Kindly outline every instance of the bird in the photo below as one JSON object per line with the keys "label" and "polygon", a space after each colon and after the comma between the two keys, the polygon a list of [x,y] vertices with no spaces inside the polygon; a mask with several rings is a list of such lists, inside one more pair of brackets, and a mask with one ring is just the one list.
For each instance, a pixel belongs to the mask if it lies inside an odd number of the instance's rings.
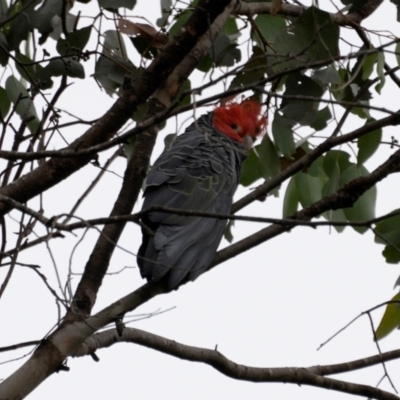
{"label": "bird", "polygon": [[[250,99],[240,101],[230,101],[201,116],[187,128],[183,134],[179,135],[170,147],[165,149],[153,165],[146,180],[142,210],[146,210],[154,206],[160,206],[164,208],[220,214],[230,214],[234,194],[238,186],[243,162],[247,156],[254,140],[264,132],[268,121],[262,113],[262,107],[258,101]],[[175,290],[184,283],[194,280],[205,271],[210,264],[220,243],[227,224],[227,220],[189,215],[182,215],[150,210],[141,218],[143,239],[137,255],[137,262],[142,277],[151,282],[163,281],[169,290]]]}

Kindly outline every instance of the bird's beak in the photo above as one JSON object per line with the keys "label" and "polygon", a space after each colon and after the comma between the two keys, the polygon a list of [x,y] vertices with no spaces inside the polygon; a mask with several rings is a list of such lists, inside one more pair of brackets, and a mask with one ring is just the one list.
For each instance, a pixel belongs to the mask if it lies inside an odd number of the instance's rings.
{"label": "bird's beak", "polygon": [[251,136],[247,135],[243,137],[243,145],[245,146],[246,150],[251,150],[251,149],[253,146],[253,138]]}

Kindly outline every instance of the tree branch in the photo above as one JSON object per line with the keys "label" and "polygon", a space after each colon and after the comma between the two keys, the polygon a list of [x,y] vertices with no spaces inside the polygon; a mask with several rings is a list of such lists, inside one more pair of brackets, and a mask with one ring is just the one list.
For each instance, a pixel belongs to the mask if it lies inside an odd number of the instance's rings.
{"label": "tree branch", "polygon": [[[346,15],[340,12],[335,14],[330,14],[331,21],[337,25],[342,26],[358,24],[371,15],[381,4],[384,0],[369,0],[369,1],[353,13]],[[271,3],[260,2],[246,3],[241,0],[234,12],[237,15],[243,15],[252,16],[256,14],[270,14],[275,5]],[[308,7],[286,4],[282,4],[277,13],[286,17],[298,17],[304,13],[308,8]]]}
{"label": "tree branch", "polygon": [[201,362],[211,366],[223,374],[234,379],[253,382],[274,382],[291,383],[299,385],[308,385],[371,398],[386,400],[400,399],[395,395],[373,387],[324,377],[324,375],[354,370],[381,363],[382,361],[400,358],[400,350],[342,364],[330,365],[305,368],[292,367],[278,368],[260,368],[237,364],[226,357],[218,351],[186,345],[142,330],[131,328],[125,328],[120,337],[115,328],[95,334],[87,339],[73,356],[78,357],[92,354],[99,349],[112,346],[117,343],[125,342],[138,344],[184,360],[195,362]]}

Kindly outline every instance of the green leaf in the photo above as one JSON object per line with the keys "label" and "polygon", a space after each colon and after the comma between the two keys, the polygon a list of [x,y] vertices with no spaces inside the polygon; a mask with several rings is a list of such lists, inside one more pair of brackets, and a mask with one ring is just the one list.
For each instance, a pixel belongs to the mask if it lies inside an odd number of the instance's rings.
{"label": "green leaf", "polygon": [[[47,0],[42,3],[38,9],[28,12],[29,18],[29,23],[32,27],[37,29],[42,35],[39,39],[39,44],[43,44],[47,39],[49,35],[53,32],[54,28],[54,22],[61,17],[63,11],[63,7],[62,3],[58,0]],[[66,7],[65,11],[68,12],[71,7],[71,3],[66,3]]]}
{"label": "green leaf", "polygon": [[103,8],[111,9],[126,8],[132,10],[136,4],[136,0],[98,0],[99,6]]}
{"label": "green leaf", "polygon": [[309,174],[314,177],[318,177],[324,184],[328,179],[324,170],[323,165],[323,157],[319,157],[316,161],[314,161],[308,169],[308,174]]}
{"label": "green leaf", "polygon": [[183,26],[188,20],[192,14],[193,7],[193,3],[192,1],[191,7],[187,9],[180,13],[175,23],[171,28],[168,33],[170,39],[176,34],[178,33]]}
{"label": "green leaf", "polygon": [[313,76],[312,74],[312,79],[317,81],[324,85],[325,86],[329,84],[339,84],[341,83],[341,79],[334,65],[331,65],[326,68],[314,71]]}
{"label": "green leaf", "polygon": [[128,142],[123,145],[125,156],[126,154],[127,161],[129,161],[131,156],[132,156],[134,149],[137,136],[136,135],[128,139]]}
{"label": "green leaf", "polygon": [[85,47],[90,37],[92,26],[88,26],[76,31],[69,33],[66,39],[60,38],[57,43],[57,51],[61,56],[72,54],[80,53]]}
{"label": "green leaf", "polygon": [[53,77],[65,75],[82,79],[86,78],[85,77],[85,73],[82,65],[78,61],[72,60],[66,60],[56,59],[50,61],[43,69],[39,71],[35,74],[34,79],[45,81]]}
{"label": "green leaf", "polygon": [[[320,10],[314,7],[310,7],[288,27],[286,31],[281,32],[276,38],[274,45],[274,49],[277,55],[273,68],[275,72],[277,72],[304,64],[314,63],[313,62],[331,59],[339,54],[339,48],[338,44],[339,38],[339,27],[332,22],[329,13]],[[283,55],[288,55],[288,60],[284,61]]]}
{"label": "green leaf", "polygon": [[[365,135],[359,138],[357,142],[358,147],[358,151],[357,160],[359,165],[362,164],[372,156],[376,151],[379,147],[382,137],[382,129],[380,128]],[[367,124],[375,120],[368,120],[366,124]]]}
{"label": "green leaf", "polygon": [[[6,38],[9,45],[10,50],[18,51],[20,43],[28,38],[28,34],[31,28],[30,20],[27,12],[20,13],[20,14],[11,21],[10,27]],[[41,1],[39,0],[27,8],[31,9]]]}
{"label": "green leaf", "polygon": [[221,33],[214,41],[211,48],[209,52],[214,61],[217,66],[226,66],[230,67],[241,60],[241,53],[236,44],[231,42],[227,35]]}
{"label": "green leaf", "polygon": [[[53,19],[53,30],[49,35],[53,40],[58,41],[60,37],[64,34],[63,29],[63,23],[62,19],[58,16],[54,16]],[[67,13],[65,20],[65,24],[67,32],[70,33],[76,28],[77,20],[77,16],[71,13]]]}
{"label": "green leaf", "polygon": [[324,158],[323,167],[327,175],[330,176],[334,173],[334,168],[338,167],[341,173],[352,165],[349,160],[350,158],[350,154],[346,152],[339,150],[332,150],[327,152]]}
{"label": "green leaf", "polygon": [[[273,43],[278,35],[286,29],[286,22],[284,18],[280,16],[272,16],[268,14],[259,14],[254,20],[259,30],[263,37],[269,44]],[[265,44],[263,40],[259,36],[258,32],[254,31],[253,36],[253,40],[256,40],[259,46],[263,48]]]}
{"label": "green leaf", "polygon": [[389,334],[394,330],[400,326],[400,293],[396,294],[390,301],[399,302],[399,304],[393,303],[387,305],[386,309],[377,329],[376,330],[375,335],[377,340],[380,340]]}
{"label": "green leaf", "polygon": [[399,41],[396,45],[395,50],[396,58],[398,66],[400,66],[400,43]]}
{"label": "green leaf", "polygon": [[317,131],[324,130],[327,126],[328,122],[332,117],[332,115],[329,106],[327,106],[322,109],[317,111],[315,115],[314,121],[310,124],[310,128],[311,127]]}
{"label": "green leaf", "polygon": [[[363,194],[354,204],[351,208],[345,208],[344,213],[349,222],[363,222],[375,218],[375,208],[377,193],[376,185]],[[368,171],[363,165],[352,165],[341,174],[340,185],[342,187],[347,183],[362,176],[368,175]],[[353,229],[359,233],[364,233],[369,229],[366,227],[353,227]]]}
{"label": "green leaf", "polygon": [[[316,115],[311,113],[318,111],[319,100],[322,96],[324,92],[323,88],[314,80],[300,73],[293,73],[288,76],[286,82],[286,89],[284,93],[280,111],[282,112],[285,117],[294,121],[301,123],[311,116],[311,123]],[[285,96],[305,96],[315,98],[315,101],[290,99],[285,99]],[[308,120],[305,124],[309,124]]]}
{"label": "green leaf", "polygon": [[[322,191],[322,196],[324,197],[329,195],[335,192],[339,189],[340,173],[340,168],[337,162],[334,162],[332,171],[328,179],[324,185]],[[347,219],[342,208],[337,210],[329,210],[322,215],[329,221],[336,222],[347,222]],[[345,226],[334,226],[335,230],[339,233],[345,229]]]}
{"label": "green leaf", "polygon": [[400,261],[400,251],[398,249],[400,249],[400,242],[398,246],[395,246],[398,248],[393,248],[395,247],[388,245],[384,247],[386,248],[382,251],[382,255],[384,256],[386,262],[390,264],[398,264]]}
{"label": "green leaf", "polygon": [[65,72],[67,76],[82,79],[86,78],[85,77],[85,72],[83,66],[80,62],[73,60],[68,60],[66,64],[66,72]]}
{"label": "green leaf", "polygon": [[321,181],[318,177],[314,177],[307,173],[299,172],[294,176],[298,194],[299,200],[302,206],[302,207],[306,207],[321,199],[322,195],[322,188],[323,186]]}
{"label": "green leaf", "polygon": [[[261,176],[258,167],[259,159],[253,147],[250,152],[249,157],[244,161],[240,179],[240,184],[244,186],[249,186],[257,180],[261,178]],[[256,146],[256,152],[258,147]]]}
{"label": "green leaf", "polygon": [[103,55],[100,56],[95,67],[95,77],[105,90],[108,95],[112,96],[122,84],[126,75],[130,76],[133,78],[139,76],[141,70],[136,68],[130,61],[125,59],[126,50],[124,44],[117,31],[110,30],[105,33],[105,40],[103,46]]}
{"label": "green leaf", "polygon": [[202,72],[207,72],[212,68],[213,64],[213,60],[210,54],[207,53],[200,62],[197,66],[196,68]]}
{"label": "green leaf", "polygon": [[135,36],[137,37],[131,37],[129,38],[137,51],[142,56],[146,58],[151,60],[155,58],[158,54],[158,50],[154,47],[150,45],[151,41],[147,38],[139,36]]}
{"label": "green leaf", "polygon": [[126,49],[122,38],[118,31],[114,30],[109,30],[104,33],[104,38],[103,49],[102,54],[109,57],[109,58],[120,57],[124,59],[126,54]]}
{"label": "green leaf", "polygon": [[166,25],[168,21],[168,18],[171,14],[172,4],[173,4],[172,0],[161,0],[161,4],[160,2],[161,8],[161,17],[157,19],[156,23],[158,27],[164,27],[164,25]]}
{"label": "green leaf", "polygon": [[[182,84],[176,96],[176,99],[179,99],[184,92],[187,92],[191,90],[191,81],[188,79],[186,79]],[[186,94],[181,100],[178,105],[179,107],[187,105],[191,103],[191,96],[190,94]]]}
{"label": "green leaf", "polygon": [[31,132],[35,132],[39,125],[39,119],[38,119],[34,104],[29,94],[25,88],[14,76],[11,76],[7,79],[5,87],[8,97],[12,103],[17,104],[16,109],[17,114],[21,117],[22,120],[27,120],[33,118],[27,125]]}
{"label": "green leaf", "polygon": [[280,172],[280,162],[278,154],[276,149],[273,143],[269,138],[268,134],[265,134],[260,145],[257,146],[257,151],[259,155],[258,164],[258,169],[261,176],[266,180],[272,178]]}
{"label": "green leaf", "polygon": [[272,131],[274,139],[276,144],[282,152],[285,157],[289,158],[295,151],[295,144],[293,134],[293,123],[287,119],[283,117],[276,111],[272,125]]}
{"label": "green leaf", "polygon": [[373,71],[374,67],[377,62],[378,56],[376,53],[374,53],[367,56],[366,57],[362,67],[363,69],[362,79],[365,80],[366,80],[369,78]]}
{"label": "green leaf", "polygon": [[237,39],[240,35],[235,17],[229,17],[223,26],[221,32],[227,36],[232,41]]}
{"label": "green leaf", "polygon": [[1,43],[0,52],[0,63],[2,66],[6,66],[8,62],[9,58],[9,54],[8,54],[7,50],[9,50],[9,45],[3,33],[1,31],[0,33],[0,45]]}
{"label": "green leaf", "polygon": [[295,177],[292,177],[290,180],[285,193],[283,204],[283,213],[282,218],[286,218],[296,212],[298,208],[299,203],[299,199]]}
{"label": "green leaf", "polygon": [[267,68],[266,56],[263,50],[256,46],[253,49],[253,53],[249,60],[247,61],[242,70],[238,71],[229,88],[230,89],[247,85],[257,82],[263,78]]}
{"label": "green leaf", "polygon": [[[369,101],[372,97],[370,90],[363,90],[368,82],[362,78],[363,74],[362,67],[364,58],[361,56],[351,70],[344,69],[342,68],[338,71],[342,81],[340,85],[332,85],[332,89],[331,93],[334,95],[335,99],[354,103],[359,105],[350,109],[351,113],[356,115],[364,119],[370,118],[368,106],[369,106]],[[359,91],[363,88],[362,92]]]}
{"label": "green leaf", "polygon": [[365,0],[341,0],[341,1],[344,5],[348,6],[348,9],[349,13],[357,11],[363,6],[365,5]]}
{"label": "green leaf", "polygon": [[389,0],[396,5],[397,9],[397,21],[400,22],[400,1],[398,0]]}
{"label": "green leaf", "polygon": [[[378,243],[387,245],[388,243],[392,243],[396,245],[400,243],[400,214],[392,217],[387,218],[381,221],[376,224],[376,232],[380,234],[375,236],[375,242]],[[392,212],[399,212],[399,209],[397,209]]]}
{"label": "green leaf", "polygon": [[5,89],[1,87],[0,88],[0,110],[1,118],[4,120],[7,115],[9,111],[11,102],[10,101],[7,95],[7,93]]}
{"label": "green leaf", "polygon": [[234,226],[235,221],[230,219],[224,231],[224,238],[230,243],[232,243],[233,239],[234,239],[232,231]]}
{"label": "green leaf", "polygon": [[28,57],[27,56],[17,52],[16,56],[16,60],[18,61],[16,64],[16,68],[20,75],[28,82],[33,82],[31,81],[37,82],[37,80],[33,78],[37,71],[43,69],[39,64],[31,65],[27,66],[22,64],[26,64],[31,63],[34,61]]}
{"label": "green leaf", "polygon": [[385,77],[384,62],[385,64],[385,56],[383,51],[382,51],[378,53],[377,70],[378,77],[380,78],[380,82],[375,86],[376,91],[380,94],[381,94],[381,90],[383,87],[385,83],[386,78]]}

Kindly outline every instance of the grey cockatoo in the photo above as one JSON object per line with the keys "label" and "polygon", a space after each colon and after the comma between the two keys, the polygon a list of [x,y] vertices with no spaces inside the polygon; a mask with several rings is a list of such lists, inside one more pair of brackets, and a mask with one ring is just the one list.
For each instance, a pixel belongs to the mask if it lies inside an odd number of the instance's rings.
{"label": "grey cockatoo", "polygon": [[[167,208],[223,214],[230,214],[233,196],[238,186],[242,164],[247,154],[251,140],[246,137],[254,138],[262,132],[266,124],[266,119],[261,113],[261,106],[257,101],[246,100],[241,103],[231,103],[218,107],[214,111],[202,116],[189,126],[183,134],[177,137],[170,148],[165,150],[155,162],[147,179],[144,197],[143,210],[155,205]],[[180,216],[172,213],[152,212],[143,217],[142,222],[154,232],[154,237],[143,230],[143,241],[138,253],[137,260],[142,277],[150,281],[166,280],[169,289],[175,289],[183,282],[195,279],[206,270],[215,254],[226,226],[226,220],[189,216]]]}

